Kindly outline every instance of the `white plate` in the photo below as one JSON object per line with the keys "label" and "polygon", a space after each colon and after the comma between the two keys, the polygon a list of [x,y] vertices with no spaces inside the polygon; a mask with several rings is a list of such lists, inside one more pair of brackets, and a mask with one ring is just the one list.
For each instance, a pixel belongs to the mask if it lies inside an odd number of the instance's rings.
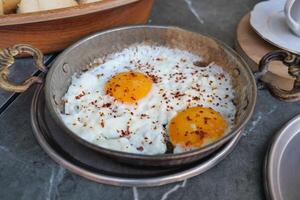
{"label": "white plate", "polygon": [[263,39],[276,46],[283,49],[300,55],[300,37],[294,35],[288,27],[287,23],[285,18],[284,11],[285,0],[271,0],[269,1],[265,1],[257,4],[251,12],[250,23],[253,28]]}
{"label": "white plate", "polygon": [[265,186],[266,192],[268,199],[273,200],[300,200],[300,192],[299,188],[300,182],[300,170],[299,172],[300,164],[300,115],[297,115],[284,126],[276,135],[273,139],[272,143],[267,154],[265,162]]}

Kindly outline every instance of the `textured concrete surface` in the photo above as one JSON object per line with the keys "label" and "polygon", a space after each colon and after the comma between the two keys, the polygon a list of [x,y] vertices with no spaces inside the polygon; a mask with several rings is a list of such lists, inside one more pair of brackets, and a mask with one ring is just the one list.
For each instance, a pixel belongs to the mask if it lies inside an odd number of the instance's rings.
{"label": "textured concrete surface", "polygon": [[[276,131],[288,120],[297,114],[300,109],[300,103],[284,103],[277,100],[264,90],[258,92],[258,100],[256,110],[244,133],[244,135],[235,150],[221,163],[206,173],[181,183],[152,188],[124,188],[108,186],[92,182],[76,175],[66,170],[55,163],[42,151],[32,134],[30,123],[30,105],[34,88],[19,97],[0,117],[0,199],[16,199],[29,200],[36,199],[40,200],[91,199],[112,200],[116,199],[151,200],[181,199],[186,200],[255,200],[265,199],[263,187],[263,176],[262,171],[265,154],[270,140]],[[250,0],[234,0],[230,1],[224,0],[217,0],[213,1],[203,0],[157,0],[149,24],[163,24],[179,26],[195,31],[209,34],[233,46],[236,25],[239,19],[252,8],[256,1]]]}

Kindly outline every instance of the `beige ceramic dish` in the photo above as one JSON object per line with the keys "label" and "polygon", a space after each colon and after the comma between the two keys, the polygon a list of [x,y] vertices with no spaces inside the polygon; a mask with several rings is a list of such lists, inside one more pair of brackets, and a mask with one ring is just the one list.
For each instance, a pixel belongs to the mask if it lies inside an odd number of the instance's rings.
{"label": "beige ceramic dish", "polygon": [[[119,161],[137,165],[158,166],[166,166],[187,164],[200,159],[214,152],[235,136],[243,129],[250,118],[254,109],[256,100],[256,84],[250,69],[246,63],[232,50],[224,44],[209,37],[174,27],[146,26],[130,26],[97,33],[81,40],[68,48],[56,58],[49,71],[46,78],[45,88],[46,102],[52,116],[58,125],[68,134],[77,140],[82,144],[91,148],[103,155],[111,157]],[[93,64],[96,59],[103,56],[123,49],[133,44],[143,42],[187,50],[195,54],[202,56],[207,63],[214,62],[222,67],[231,75],[236,93],[235,103],[237,108],[237,112],[234,127],[226,136],[211,144],[202,148],[188,152],[177,154],[167,154],[150,156],[126,153],[102,148],[86,141],[80,138],[66,127],[61,118],[60,114],[63,110],[64,105],[61,99],[66,92],[70,84],[72,75],[76,72],[80,72]],[[20,86],[10,84],[7,78],[8,68],[13,61],[12,55],[14,56],[22,51],[28,51],[36,57],[38,69],[45,70],[41,60],[42,56],[38,50],[25,46],[15,46],[2,53],[4,66],[0,72],[0,87],[9,90],[21,92],[25,90],[34,83],[43,81],[41,78],[33,77]]]}

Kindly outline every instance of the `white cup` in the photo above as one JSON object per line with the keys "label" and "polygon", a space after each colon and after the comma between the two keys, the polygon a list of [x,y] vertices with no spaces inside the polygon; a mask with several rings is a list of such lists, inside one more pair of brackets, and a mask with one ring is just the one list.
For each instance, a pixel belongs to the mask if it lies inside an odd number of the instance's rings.
{"label": "white cup", "polygon": [[294,33],[300,37],[300,0],[287,0],[286,4],[285,5],[285,14],[287,22],[287,23],[289,27]]}

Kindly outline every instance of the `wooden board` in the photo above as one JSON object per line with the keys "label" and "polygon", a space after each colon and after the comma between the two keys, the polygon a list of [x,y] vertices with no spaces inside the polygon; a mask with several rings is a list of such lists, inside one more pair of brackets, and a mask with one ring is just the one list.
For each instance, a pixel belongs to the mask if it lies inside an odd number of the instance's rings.
{"label": "wooden board", "polygon": [[[250,13],[249,13],[243,17],[238,25],[237,29],[236,42],[235,46],[237,51],[245,60],[250,66],[253,71],[258,71],[258,64],[260,60],[263,56],[269,52],[274,51],[279,49],[263,40],[252,28],[250,24]],[[263,81],[272,85],[280,89],[289,91],[293,90],[295,78],[291,77],[288,73],[288,68],[280,62],[272,62],[269,67],[269,71],[263,79]]]}
{"label": "wooden board", "polygon": [[76,41],[89,34],[113,27],[146,23],[150,14],[153,3],[153,0],[104,0],[100,2],[88,4],[68,8],[32,13],[6,15],[0,16],[0,48],[6,48],[15,44],[26,43],[31,45],[39,49],[44,53],[50,53],[60,51],[64,49]]}

